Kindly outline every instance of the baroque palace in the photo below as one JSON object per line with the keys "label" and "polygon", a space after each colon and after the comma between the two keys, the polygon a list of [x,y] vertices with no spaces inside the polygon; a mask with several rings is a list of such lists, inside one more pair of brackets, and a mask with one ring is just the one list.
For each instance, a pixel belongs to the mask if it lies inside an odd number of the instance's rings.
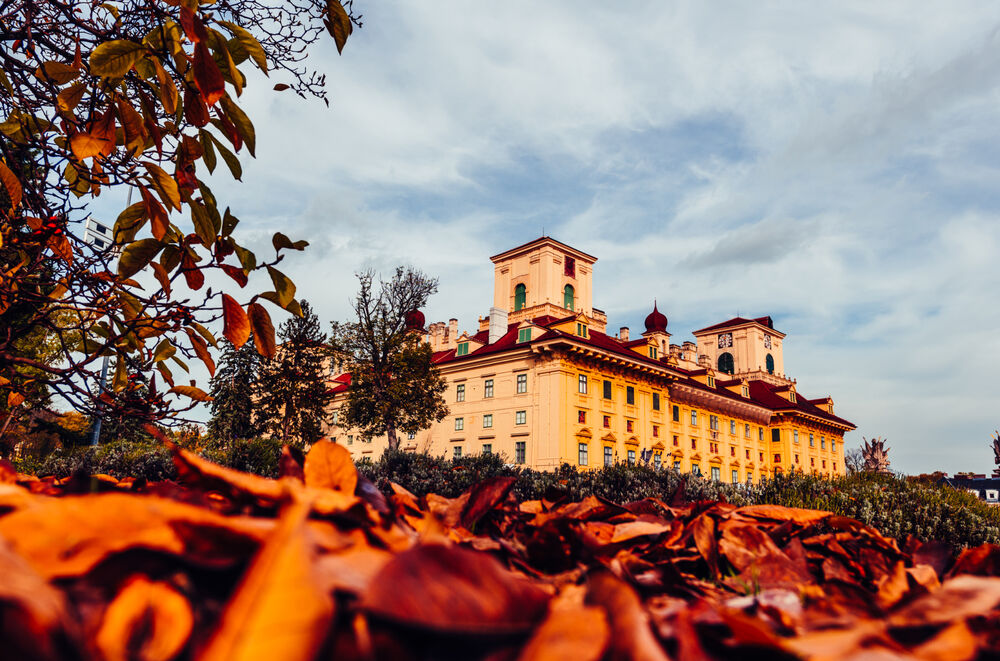
{"label": "baroque palace", "polygon": [[[415,310],[407,320],[413,332],[421,332],[434,351],[434,361],[449,384],[445,396],[450,414],[420,433],[402,437],[401,449],[457,457],[472,453],[502,453],[511,462],[543,471],[565,463],[594,468],[620,462],[667,466],[731,482],[756,481],[764,476],[792,470],[832,476],[845,473],[843,434],[856,426],[835,414],[831,397],[811,399],[799,393],[796,381],[785,376],[782,351],[784,334],[775,329],[770,317],[732,319],[694,332],[695,342],[671,343],[667,319],[654,305],[640,337],[632,338],[626,326],[615,335],[607,333],[607,315],[592,305],[592,278],[596,258],[546,236],[491,257],[495,271],[494,302],[488,316],[479,319],[477,333],[459,332],[456,319],[424,326],[424,316]],[[365,441],[349,429],[338,427],[335,417],[327,436],[348,448],[355,459],[379,457],[388,443],[385,437]],[[351,378],[346,373],[334,379],[334,407],[339,407]]]}

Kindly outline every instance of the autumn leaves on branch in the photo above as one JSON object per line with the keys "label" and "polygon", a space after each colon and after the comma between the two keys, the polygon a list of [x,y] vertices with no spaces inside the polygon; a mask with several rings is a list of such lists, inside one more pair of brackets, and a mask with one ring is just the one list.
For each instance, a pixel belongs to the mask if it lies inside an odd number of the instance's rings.
{"label": "autumn leaves on branch", "polygon": [[[194,384],[181,383],[174,371],[188,371],[187,360],[198,359],[213,373],[211,322],[221,319],[225,336],[239,346],[253,334],[257,350],[269,358],[275,354],[274,327],[266,303],[299,315],[294,284],[277,266],[287,250],[302,251],[308,243],[275,233],[272,258],[261,259],[238,241],[236,214],[218,201],[204,180],[223,160],[234,178],[241,179],[240,152],[255,153],[257,131],[237,101],[248,83],[247,66],[267,75],[276,68],[291,78],[275,88],[314,93],[323,82],[296,66],[324,26],[341,50],[356,21],[338,0],[236,0],[216,3],[150,0],[126,5],[103,4],[81,9],[78,3],[7,3],[0,11],[5,43],[0,50],[0,149],[0,212],[5,217],[0,242],[0,321],[7,331],[0,339],[0,386],[7,408],[20,405],[27,388],[24,370],[31,366],[39,380],[81,410],[124,405],[133,386],[129,371],[154,372],[169,388],[157,388],[156,377],[143,381],[147,396],[129,413],[150,421],[170,414],[175,405],[162,398],[166,392],[203,402],[209,396]],[[131,186],[139,198],[118,216],[113,229],[116,252],[86,242],[81,224],[88,203],[110,186]],[[39,329],[58,338],[60,359],[46,363],[33,362],[16,350],[18,340]],[[255,271],[266,271],[274,288],[243,297],[206,288],[206,274],[220,271],[241,290]],[[96,400],[95,386],[101,357],[116,357],[111,389]]]}

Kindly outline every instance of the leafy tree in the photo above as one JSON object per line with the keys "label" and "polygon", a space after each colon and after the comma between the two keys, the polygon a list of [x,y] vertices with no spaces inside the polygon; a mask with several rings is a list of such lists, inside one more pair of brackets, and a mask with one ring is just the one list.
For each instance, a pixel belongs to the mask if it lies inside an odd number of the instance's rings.
{"label": "leafy tree", "polygon": [[268,433],[286,443],[301,445],[311,444],[323,438],[323,426],[330,418],[327,410],[332,397],[326,384],[327,338],[320,330],[320,322],[307,301],[302,300],[302,317],[292,317],[281,325],[278,335],[280,342],[275,358],[263,363],[260,378],[258,382],[257,405],[262,425]]}
{"label": "leafy tree", "polygon": [[208,427],[209,434],[214,440],[227,441],[256,438],[260,432],[255,408],[254,395],[261,368],[261,360],[259,354],[249,342],[238,348],[230,342],[226,342],[217,370],[211,381],[211,417]]}
{"label": "leafy tree", "polygon": [[335,354],[344,361],[352,376],[345,403],[340,410],[340,425],[358,428],[363,437],[368,438],[383,433],[387,435],[390,448],[398,448],[397,432],[414,433],[445,417],[448,412],[442,394],[447,385],[433,364],[430,346],[407,327],[407,314],[426,305],[429,296],[437,291],[437,280],[413,269],[398,267],[389,282],[380,280],[377,294],[374,289],[376,275],[371,269],[357,274],[360,286],[358,294],[353,303],[357,321],[346,323],[333,322],[331,346]]}
{"label": "leafy tree", "polygon": [[[309,48],[326,28],[341,50],[358,19],[340,0],[184,0],[84,3],[60,1],[14,0],[0,5],[0,304],[0,399],[15,407],[31,395],[22,377],[26,367],[38,371],[35,380],[80,411],[113,410],[152,421],[177,413],[179,406],[151,381],[143,402],[132,395],[124,366],[133,360],[146,372],[156,371],[173,396],[206,401],[207,395],[195,386],[175,384],[173,369],[187,370],[185,360],[200,358],[212,371],[210,347],[217,342],[205,325],[222,318],[225,336],[239,347],[253,332],[259,352],[274,355],[274,330],[262,299],[298,315],[292,282],[276,268],[284,250],[303,250],[305,242],[274,234],[274,255],[259,258],[240,244],[237,215],[213,195],[203,178],[223,161],[236,180],[243,176],[239,153],[255,153],[254,123],[236,101],[251,81],[250,68],[285,79],[274,88],[325,99],[324,77],[303,67]],[[83,221],[89,217],[88,206],[100,194],[125,187],[133,189],[138,200],[109,221],[120,256],[116,265],[114,252],[85,240]],[[267,270],[275,289],[238,299],[205,285],[206,275],[220,271],[242,287],[256,270]],[[59,360],[43,361],[25,351],[25,341],[38,332],[55,335]],[[98,396],[96,381],[105,356],[114,356],[118,365],[109,391]]]}

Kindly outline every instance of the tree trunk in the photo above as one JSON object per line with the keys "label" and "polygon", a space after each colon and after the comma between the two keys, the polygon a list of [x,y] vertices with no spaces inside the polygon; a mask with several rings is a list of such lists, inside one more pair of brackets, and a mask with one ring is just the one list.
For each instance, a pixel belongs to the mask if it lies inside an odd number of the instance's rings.
{"label": "tree trunk", "polygon": [[386,432],[388,440],[388,448],[394,450],[399,449],[400,442],[397,437],[396,432],[394,425],[390,424],[386,427]]}

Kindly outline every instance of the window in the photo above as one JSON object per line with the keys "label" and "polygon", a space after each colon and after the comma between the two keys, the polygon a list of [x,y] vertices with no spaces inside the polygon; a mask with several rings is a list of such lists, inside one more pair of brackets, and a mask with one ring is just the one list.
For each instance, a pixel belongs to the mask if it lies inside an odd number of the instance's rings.
{"label": "window", "polygon": [[765,361],[766,371],[773,375],[775,367],[774,360],[771,354],[767,354]]}
{"label": "window", "polygon": [[750,426],[749,424],[745,424],[744,434],[745,438],[749,439],[751,435],[750,432]]}
{"label": "window", "polygon": [[520,441],[515,443],[515,463],[520,464],[524,464],[526,460],[526,442]]}
{"label": "window", "polygon": [[578,443],[578,464],[582,466],[588,465],[588,444],[584,443]]}
{"label": "window", "polygon": [[810,458],[810,464],[811,466],[815,466],[815,458]]}
{"label": "window", "polygon": [[700,466],[697,464],[692,464],[691,471],[693,475],[699,476],[701,475]]}
{"label": "window", "polygon": [[731,353],[725,352],[720,355],[719,356],[717,364],[718,370],[723,373],[730,374],[734,374],[734,359]]}
{"label": "window", "polygon": [[742,396],[746,398],[749,398],[749,388],[746,384],[741,387]]}
{"label": "window", "polygon": [[626,432],[631,433],[634,431],[634,424],[632,420],[627,420],[626,423]]}
{"label": "window", "polygon": [[347,444],[352,446],[354,438],[353,435],[348,435],[347,438]]}
{"label": "window", "polygon": [[586,412],[581,410],[579,411],[578,412],[578,423],[583,424],[587,423],[586,422]]}
{"label": "window", "polygon": [[484,414],[483,417],[483,425],[482,423],[483,428],[493,428],[493,414]]}
{"label": "window", "polygon": [[659,437],[659,426],[655,425],[653,425],[652,430],[652,436],[655,438]]}
{"label": "window", "polygon": [[462,450],[461,446],[455,446],[453,449],[453,457],[458,458],[462,456]]}
{"label": "window", "polygon": [[526,411],[522,410],[515,412],[515,424],[522,425],[526,424]]}
{"label": "window", "polygon": [[574,310],[574,289],[572,285],[567,284],[564,288],[564,308],[570,310]]}
{"label": "window", "polygon": [[576,334],[581,337],[588,338],[587,325],[579,321],[576,325],[577,329]]}
{"label": "window", "polygon": [[758,428],[758,437],[759,441],[764,441],[764,432],[763,428]]}
{"label": "window", "polygon": [[679,461],[674,461],[673,466],[674,470],[679,471],[680,471],[681,466],[681,462]]}
{"label": "window", "polygon": [[523,328],[518,330],[518,343],[526,342],[530,341],[532,336],[531,327]]}
{"label": "window", "polygon": [[454,427],[456,431],[460,431],[464,429],[464,418],[460,417],[455,418],[455,423]]}
{"label": "window", "polygon": [[773,429],[772,431],[771,429],[772,438],[772,442],[780,442],[780,430],[778,429]]}
{"label": "window", "polygon": [[826,444],[825,437],[821,437],[821,449],[826,449]]}
{"label": "window", "polygon": [[661,464],[662,458],[660,453],[655,453],[653,457],[654,470],[661,470]]}
{"label": "window", "polygon": [[649,357],[653,359],[657,359],[657,347],[653,346],[649,346]]}
{"label": "window", "polygon": [[678,435],[673,435],[673,446],[678,447],[679,447],[679,439]]}
{"label": "window", "polygon": [[800,443],[799,442],[799,432],[797,429],[793,430],[793,442],[796,444]]}
{"label": "window", "polygon": [[730,420],[730,434],[735,436],[736,432],[736,424],[735,420]]}
{"label": "window", "polygon": [[654,411],[660,411],[660,393],[652,393],[652,407]]}
{"label": "window", "polygon": [[626,386],[626,403],[629,405],[635,405],[635,391],[633,386]]}
{"label": "window", "polygon": [[714,415],[710,415],[709,422],[709,428],[712,430],[718,430],[719,426],[718,420],[718,416]]}
{"label": "window", "polygon": [[831,440],[831,452],[836,452],[836,441],[832,439]]}
{"label": "window", "polygon": [[731,471],[731,481],[734,485],[739,483],[739,471],[735,469]]}
{"label": "window", "polygon": [[491,455],[492,453],[492,444],[486,443],[488,444],[483,444],[482,449],[482,454],[485,455]]}
{"label": "window", "polygon": [[691,441],[691,448],[692,450],[696,450],[697,448],[697,443],[696,439],[692,438]]}
{"label": "window", "polygon": [[636,455],[635,450],[627,450],[627,461],[628,465],[633,466],[636,464]]}
{"label": "window", "polygon": [[339,411],[334,411],[336,412],[333,412],[332,420],[332,424],[334,425],[338,425],[339,423]]}
{"label": "window", "polygon": [[412,440],[415,439],[415,435],[417,435],[413,432],[409,432],[407,435],[408,440]]}
{"label": "window", "polygon": [[746,448],[745,452],[745,456],[746,460],[750,460],[751,458],[750,450]]}
{"label": "window", "polygon": [[674,422],[679,422],[680,418],[680,411],[679,406],[673,404],[672,409],[672,418]]}
{"label": "window", "polygon": [[587,394],[588,390],[587,389],[587,376],[582,374],[578,378],[578,392],[582,394]]}
{"label": "window", "polygon": [[564,259],[564,275],[571,277],[575,277],[575,258],[567,256]]}
{"label": "window", "polygon": [[711,472],[711,479],[714,481],[720,481],[721,477],[721,472],[719,467],[714,466],[710,468]]}
{"label": "window", "polygon": [[822,468],[826,469],[826,460],[822,460]]}
{"label": "window", "polygon": [[774,454],[774,463],[780,463],[781,461],[781,455],[779,454]]}
{"label": "window", "polygon": [[790,391],[789,394],[789,398],[792,403],[796,403],[797,399],[796,398],[796,394],[794,391]]}
{"label": "window", "polygon": [[603,419],[603,427],[606,428],[610,428],[610,416],[604,414]]}
{"label": "window", "polygon": [[795,454],[794,456],[794,460],[795,464],[799,464],[800,463],[799,454]]}
{"label": "window", "polygon": [[527,392],[527,374],[518,374],[516,381],[516,391],[519,395]]}
{"label": "window", "polygon": [[715,388],[715,378],[712,376],[708,376],[707,379],[707,383],[708,387],[713,388]]}
{"label": "window", "polygon": [[465,384],[458,384],[456,387],[456,401],[461,402],[465,401]]}
{"label": "window", "polygon": [[514,312],[518,311],[524,308],[526,303],[526,288],[524,284],[519,284],[515,287],[514,294]]}
{"label": "window", "polygon": [[764,462],[764,453],[765,452],[761,451],[759,453],[759,460],[760,462]]}
{"label": "window", "polygon": [[612,399],[612,383],[608,380],[604,380],[603,383],[603,395],[602,395],[604,399]]}
{"label": "window", "polygon": [[731,456],[735,457],[736,455],[736,447],[734,446],[730,446],[730,451]]}
{"label": "window", "polygon": [[484,398],[492,398],[494,395],[494,379],[486,379],[484,382]]}
{"label": "window", "polygon": [[461,356],[469,354],[469,342],[462,342],[457,345],[456,356]]}
{"label": "window", "polygon": [[603,451],[604,453],[604,466],[608,467],[613,465],[613,449],[609,446],[605,446]]}
{"label": "window", "polygon": [[691,410],[690,413],[690,424],[694,426],[698,424],[697,410]]}

